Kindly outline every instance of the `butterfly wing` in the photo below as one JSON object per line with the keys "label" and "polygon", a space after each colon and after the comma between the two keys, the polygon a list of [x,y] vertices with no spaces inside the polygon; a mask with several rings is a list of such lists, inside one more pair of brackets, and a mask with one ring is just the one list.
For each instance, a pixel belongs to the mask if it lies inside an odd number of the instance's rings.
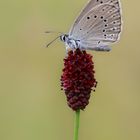
{"label": "butterfly wing", "polygon": [[119,37],[119,35],[121,31],[121,15],[120,8],[118,0],[91,0],[83,10],[79,16],[74,23],[73,27],[72,28],[69,33],[70,37],[76,40],[80,40],[81,44],[81,47],[85,49],[102,50],[109,50],[109,47],[108,49],[107,45],[117,41]]}

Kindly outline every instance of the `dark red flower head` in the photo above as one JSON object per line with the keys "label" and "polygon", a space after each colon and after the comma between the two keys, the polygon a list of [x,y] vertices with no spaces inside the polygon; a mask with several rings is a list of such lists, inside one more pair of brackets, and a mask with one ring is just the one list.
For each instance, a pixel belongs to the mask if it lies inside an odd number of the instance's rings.
{"label": "dark red flower head", "polygon": [[65,92],[67,98],[67,102],[69,106],[70,107],[74,110],[82,109],[82,110],[88,105],[90,96],[91,90],[95,90],[97,83],[96,79],[94,77],[94,72],[95,74],[94,68],[94,64],[92,60],[92,56],[91,55],[86,53],[86,51],[83,51],[79,49],[74,50],[76,51],[69,51],[68,55],[64,60],[64,66],[63,73],[61,77],[61,84],[62,88]]}

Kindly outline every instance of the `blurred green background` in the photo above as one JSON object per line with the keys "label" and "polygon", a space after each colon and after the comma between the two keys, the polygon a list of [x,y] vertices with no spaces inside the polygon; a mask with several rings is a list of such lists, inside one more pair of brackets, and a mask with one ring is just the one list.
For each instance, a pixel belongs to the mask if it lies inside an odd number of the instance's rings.
{"label": "blurred green background", "polygon": [[[67,106],[65,97],[63,91],[60,90],[60,77],[63,66],[63,59],[65,56],[65,49],[64,44],[59,41],[56,42],[47,49],[44,46],[56,36],[55,34],[47,35],[43,32],[49,30],[67,32],[81,9],[85,5],[88,0],[41,0],[37,1],[31,0],[0,0],[0,140],[72,140],[73,136],[73,132],[74,112]],[[94,60],[96,73],[96,78],[99,83],[95,93],[91,97],[89,106],[81,113],[80,136],[79,140],[140,140],[140,55],[140,19],[139,15],[140,11],[140,1],[136,0],[134,1],[122,0],[123,16],[123,31],[120,42],[114,45],[112,51],[108,53],[95,52],[89,51],[94,56]]]}

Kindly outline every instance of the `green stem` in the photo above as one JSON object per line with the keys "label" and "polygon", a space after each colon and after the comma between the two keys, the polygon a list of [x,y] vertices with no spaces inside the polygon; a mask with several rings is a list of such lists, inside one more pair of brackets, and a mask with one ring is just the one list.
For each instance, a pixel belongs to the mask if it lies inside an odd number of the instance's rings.
{"label": "green stem", "polygon": [[78,135],[79,125],[80,113],[80,109],[75,112],[76,114],[75,121],[74,134],[74,140],[78,140]]}

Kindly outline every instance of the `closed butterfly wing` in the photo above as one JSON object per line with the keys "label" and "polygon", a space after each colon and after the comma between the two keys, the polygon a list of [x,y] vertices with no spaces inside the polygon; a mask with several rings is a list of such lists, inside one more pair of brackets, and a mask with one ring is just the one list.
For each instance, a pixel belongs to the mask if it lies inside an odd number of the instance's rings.
{"label": "closed butterfly wing", "polygon": [[79,16],[74,23],[74,24],[69,34],[70,36],[71,37],[76,40],[80,40],[81,44],[81,48],[87,49],[91,49],[99,51],[106,51],[110,50],[107,46],[107,45],[117,41],[119,37],[119,35],[121,31],[121,17],[120,6],[118,0],[95,0],[91,0],[83,10]]}

